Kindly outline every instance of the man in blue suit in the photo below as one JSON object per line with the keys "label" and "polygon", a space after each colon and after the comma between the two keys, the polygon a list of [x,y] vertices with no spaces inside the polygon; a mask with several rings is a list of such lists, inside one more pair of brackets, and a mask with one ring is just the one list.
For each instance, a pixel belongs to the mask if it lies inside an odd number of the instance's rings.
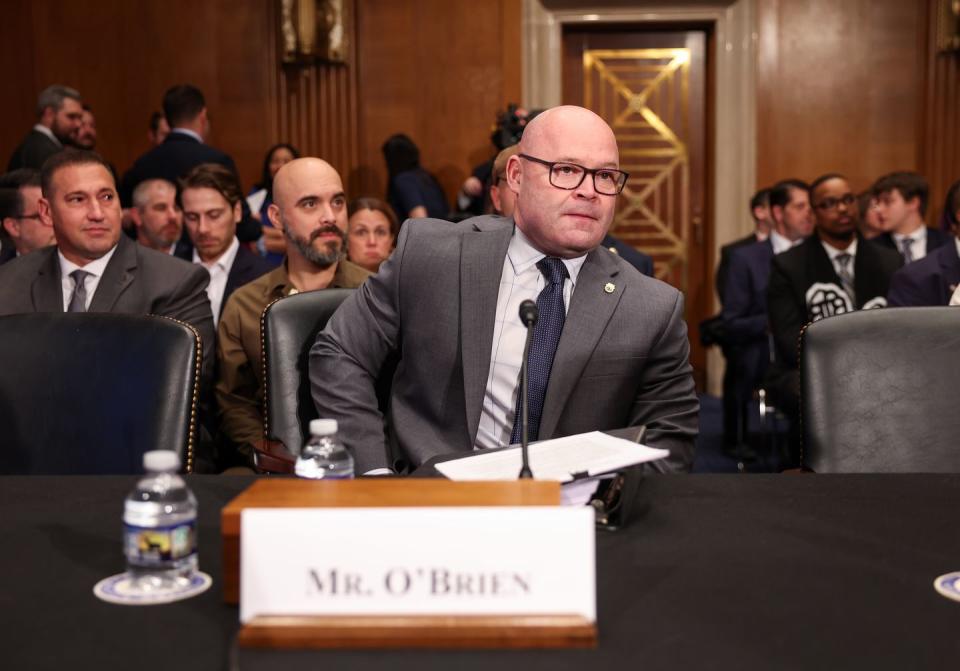
{"label": "man in blue suit", "polygon": [[[887,297],[888,306],[944,306],[949,304],[951,297],[960,283],[960,240],[954,237],[945,244],[938,247],[920,260],[906,265],[893,275]],[[954,183],[948,192],[944,209],[944,213],[955,235],[960,232],[960,181]]]}
{"label": "man in blue suit", "polygon": [[780,182],[770,190],[770,203],[773,227],[767,240],[733,249],[730,255],[721,318],[728,344],[725,350],[727,365],[724,382],[724,425],[725,443],[728,450],[735,448],[743,442],[747,405],[755,388],[761,384],[769,359],[767,316],[767,289],[773,255],[790,249],[812,233],[813,222],[807,183],[790,178]]}

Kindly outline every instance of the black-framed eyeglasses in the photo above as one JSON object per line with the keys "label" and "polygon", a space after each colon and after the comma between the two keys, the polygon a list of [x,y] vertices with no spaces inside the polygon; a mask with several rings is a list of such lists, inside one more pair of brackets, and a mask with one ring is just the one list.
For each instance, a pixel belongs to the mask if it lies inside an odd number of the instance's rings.
{"label": "black-framed eyeglasses", "polygon": [[848,193],[838,198],[830,197],[822,199],[815,207],[822,210],[832,210],[838,207],[838,205],[842,204],[848,207],[852,206],[856,201],[856,196],[850,193]]}
{"label": "black-framed eyeglasses", "polygon": [[582,183],[587,174],[592,175],[594,189],[601,195],[618,195],[624,187],[629,176],[626,172],[617,169],[605,168],[590,169],[578,164],[566,162],[552,162],[521,153],[517,157],[545,165],[549,168],[549,183],[558,189],[571,190],[578,188]]}

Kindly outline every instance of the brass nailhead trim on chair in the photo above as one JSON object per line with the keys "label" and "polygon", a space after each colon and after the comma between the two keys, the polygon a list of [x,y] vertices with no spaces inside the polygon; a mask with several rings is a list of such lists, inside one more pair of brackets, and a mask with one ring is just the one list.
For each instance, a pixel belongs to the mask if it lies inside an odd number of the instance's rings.
{"label": "brass nailhead trim on chair", "polygon": [[191,395],[191,406],[186,460],[185,467],[185,473],[189,474],[193,472],[195,445],[195,438],[197,427],[197,413],[202,365],[203,350],[201,337],[197,329],[191,324],[166,315],[151,315],[151,317],[157,317],[171,321],[188,328],[194,335],[196,350],[194,365],[194,374],[193,387]]}
{"label": "brass nailhead trim on chair", "polygon": [[263,396],[263,400],[261,409],[263,424],[263,438],[267,439],[269,434],[268,427],[268,409],[267,361],[265,343],[265,320],[267,312],[273,305],[285,297],[281,296],[268,303],[261,312],[260,323],[260,339],[261,365]]}

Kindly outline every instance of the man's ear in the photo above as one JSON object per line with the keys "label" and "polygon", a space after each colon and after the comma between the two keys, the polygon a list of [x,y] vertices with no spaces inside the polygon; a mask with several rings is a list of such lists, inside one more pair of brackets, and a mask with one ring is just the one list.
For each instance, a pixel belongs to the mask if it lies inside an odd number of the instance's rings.
{"label": "man's ear", "polygon": [[234,204],[233,210],[234,222],[239,224],[242,219],[242,205],[240,201]]}
{"label": "man's ear", "polygon": [[508,160],[505,170],[505,174],[509,188],[515,192],[519,193],[522,172],[521,160],[518,155],[513,155]]}
{"label": "man's ear", "polygon": [[46,197],[41,197],[38,201],[38,213],[41,219],[42,223],[48,226],[53,227],[52,213],[51,209],[50,202]]}
{"label": "man's ear", "polygon": [[20,221],[11,217],[7,217],[2,220],[3,227],[10,236],[15,240],[19,239],[20,235]]}
{"label": "man's ear", "polygon": [[279,208],[276,204],[272,203],[268,206],[267,216],[271,224],[277,229],[283,231],[284,229],[283,223],[280,214]]}
{"label": "man's ear", "polygon": [[138,229],[142,226],[142,219],[140,211],[137,207],[131,207],[126,210],[130,220],[134,223],[135,228]]}

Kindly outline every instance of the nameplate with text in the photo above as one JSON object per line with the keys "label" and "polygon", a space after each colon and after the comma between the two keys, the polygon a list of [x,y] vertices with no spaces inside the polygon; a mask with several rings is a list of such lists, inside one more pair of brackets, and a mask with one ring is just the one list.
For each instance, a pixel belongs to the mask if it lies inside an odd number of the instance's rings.
{"label": "nameplate with text", "polygon": [[241,515],[240,619],[244,624],[260,616],[451,615],[577,615],[592,623],[596,621],[594,515],[591,507],[515,507],[325,508],[244,509]]}

